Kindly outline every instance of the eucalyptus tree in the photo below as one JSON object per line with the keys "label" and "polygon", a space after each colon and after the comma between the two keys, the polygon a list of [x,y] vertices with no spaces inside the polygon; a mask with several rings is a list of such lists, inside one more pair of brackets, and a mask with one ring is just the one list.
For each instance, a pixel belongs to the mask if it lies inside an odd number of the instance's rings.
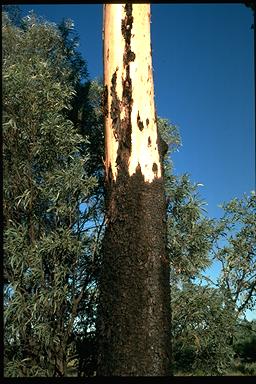
{"label": "eucalyptus tree", "polygon": [[236,313],[237,318],[245,314],[246,310],[254,310],[256,303],[256,200],[255,191],[251,191],[250,195],[244,194],[242,198],[235,198],[228,202],[222,204],[224,213],[218,224],[217,231],[216,242],[213,251],[213,259],[217,261],[221,266],[221,272],[216,285],[225,292],[226,304]]}
{"label": "eucalyptus tree", "polygon": [[[90,310],[94,292],[92,288],[95,253],[95,230],[89,228],[97,218],[93,209],[97,187],[97,178],[89,169],[89,146],[87,138],[78,133],[78,129],[69,118],[76,88],[82,77],[86,80],[86,66],[68,38],[72,25],[70,21],[60,27],[39,19],[31,13],[20,21],[19,26],[12,24],[6,13],[3,13],[3,164],[4,261],[4,275],[5,287],[4,298],[5,344],[4,355],[6,376],[66,376],[69,361],[76,352],[73,341],[78,312],[82,302],[84,315]],[[81,210],[81,203],[86,209]]]}
{"label": "eucalyptus tree", "polygon": [[170,321],[169,264],[166,245],[166,202],[165,198],[162,157],[166,149],[159,136],[155,109],[150,38],[150,4],[104,4],[104,68],[105,148],[106,198],[107,209],[106,230],[102,248],[103,255],[100,279],[100,293],[98,315],[98,340],[99,350],[98,375],[168,375],[170,368]]}
{"label": "eucalyptus tree", "polygon": [[[230,371],[235,362],[235,355],[238,351],[237,332],[246,332],[250,322],[241,320],[246,316],[246,310],[254,310],[256,293],[255,286],[255,250],[256,242],[255,211],[256,205],[255,192],[240,198],[236,198],[222,205],[224,213],[220,219],[212,220],[207,219],[200,214],[200,206],[188,180],[184,184],[172,189],[174,196],[170,205],[171,211],[169,227],[170,234],[169,239],[172,270],[172,324],[174,371],[179,373],[186,372],[192,372],[196,374],[224,374]],[[206,266],[213,266],[214,262],[221,270],[214,280],[205,271]],[[194,207],[190,204],[194,201]]]}

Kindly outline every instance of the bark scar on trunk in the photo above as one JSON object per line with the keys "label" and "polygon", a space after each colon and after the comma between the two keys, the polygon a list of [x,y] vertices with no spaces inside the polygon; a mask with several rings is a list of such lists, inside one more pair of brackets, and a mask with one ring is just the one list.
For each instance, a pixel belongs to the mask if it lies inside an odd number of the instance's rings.
{"label": "bark scar on trunk", "polygon": [[153,173],[154,171],[155,177],[157,177],[158,171],[158,167],[156,163],[154,161],[152,168]]}
{"label": "bark scar on trunk", "polygon": [[135,60],[135,53],[131,51],[131,33],[133,21],[132,10],[132,4],[125,4],[125,18],[121,22],[121,31],[125,41],[125,45],[123,57],[123,66],[125,70],[125,79],[122,79],[122,85],[123,89],[122,94],[122,107],[124,108],[125,116],[121,121],[120,130],[120,134],[118,138],[119,144],[117,152],[117,157],[116,162],[118,166],[128,168],[128,161],[131,154],[131,135],[132,129],[131,116],[133,103],[132,92],[132,81],[130,75],[130,62]]}
{"label": "bark scar on trunk", "polygon": [[137,119],[137,124],[141,132],[144,128],[144,126],[143,121],[141,121],[139,112],[138,110]]}
{"label": "bark scar on trunk", "polygon": [[119,140],[120,136],[120,120],[121,122],[120,116],[121,110],[120,105],[120,101],[118,97],[116,89],[117,81],[117,75],[118,67],[112,76],[111,83],[111,91],[110,89],[112,99],[111,103],[111,107],[110,116],[112,120],[112,124],[114,136],[117,142]]}
{"label": "bark scar on trunk", "polygon": [[136,56],[134,52],[131,51],[131,33],[133,21],[132,10],[132,4],[128,3],[125,6],[125,11],[126,15],[124,19],[122,20],[121,25],[121,29],[125,42],[125,52],[123,57],[124,63],[124,67],[130,63],[128,62],[134,61]]}
{"label": "bark scar on trunk", "polygon": [[105,84],[103,92],[102,101],[103,116],[108,116],[108,86],[106,85]]}

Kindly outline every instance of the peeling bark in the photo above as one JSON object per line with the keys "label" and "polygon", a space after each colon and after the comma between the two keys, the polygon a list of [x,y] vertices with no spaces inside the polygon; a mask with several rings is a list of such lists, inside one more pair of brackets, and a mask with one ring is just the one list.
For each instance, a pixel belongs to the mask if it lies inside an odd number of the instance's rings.
{"label": "peeling bark", "polygon": [[155,113],[152,71],[148,71],[148,64],[152,69],[150,47],[149,4],[105,4],[104,39],[104,83],[107,90],[107,112],[105,117],[107,226],[103,243],[103,257],[100,281],[100,291],[97,328],[99,348],[98,375],[113,376],[169,375],[170,366],[170,308],[169,285],[169,266],[166,249],[166,206],[159,140],[155,118]]}

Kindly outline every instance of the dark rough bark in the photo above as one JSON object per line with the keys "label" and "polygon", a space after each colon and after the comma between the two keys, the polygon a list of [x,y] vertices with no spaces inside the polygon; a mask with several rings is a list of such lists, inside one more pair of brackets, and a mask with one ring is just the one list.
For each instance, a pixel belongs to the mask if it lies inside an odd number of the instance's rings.
{"label": "dark rough bark", "polygon": [[151,183],[145,183],[139,167],[136,174],[131,177],[124,170],[119,175],[116,183],[111,186],[111,196],[109,200],[109,221],[105,236],[103,251],[104,255],[100,285],[101,289],[101,297],[99,311],[99,327],[104,339],[99,340],[99,375],[146,375],[169,375],[170,349],[169,274],[168,262],[166,255],[165,203],[162,179],[157,179]]}

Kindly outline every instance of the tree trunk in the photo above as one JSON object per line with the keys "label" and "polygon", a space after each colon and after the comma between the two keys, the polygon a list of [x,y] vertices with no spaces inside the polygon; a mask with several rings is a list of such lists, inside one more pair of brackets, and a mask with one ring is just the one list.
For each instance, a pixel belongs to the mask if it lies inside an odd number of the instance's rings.
{"label": "tree trunk", "polygon": [[169,266],[166,249],[166,204],[164,190],[163,172],[154,101],[154,96],[150,39],[150,4],[104,4],[104,75],[105,97],[105,147],[107,226],[103,246],[103,257],[100,281],[100,295],[98,311],[98,335],[99,357],[97,374],[108,376],[168,375],[170,366],[170,327]]}

